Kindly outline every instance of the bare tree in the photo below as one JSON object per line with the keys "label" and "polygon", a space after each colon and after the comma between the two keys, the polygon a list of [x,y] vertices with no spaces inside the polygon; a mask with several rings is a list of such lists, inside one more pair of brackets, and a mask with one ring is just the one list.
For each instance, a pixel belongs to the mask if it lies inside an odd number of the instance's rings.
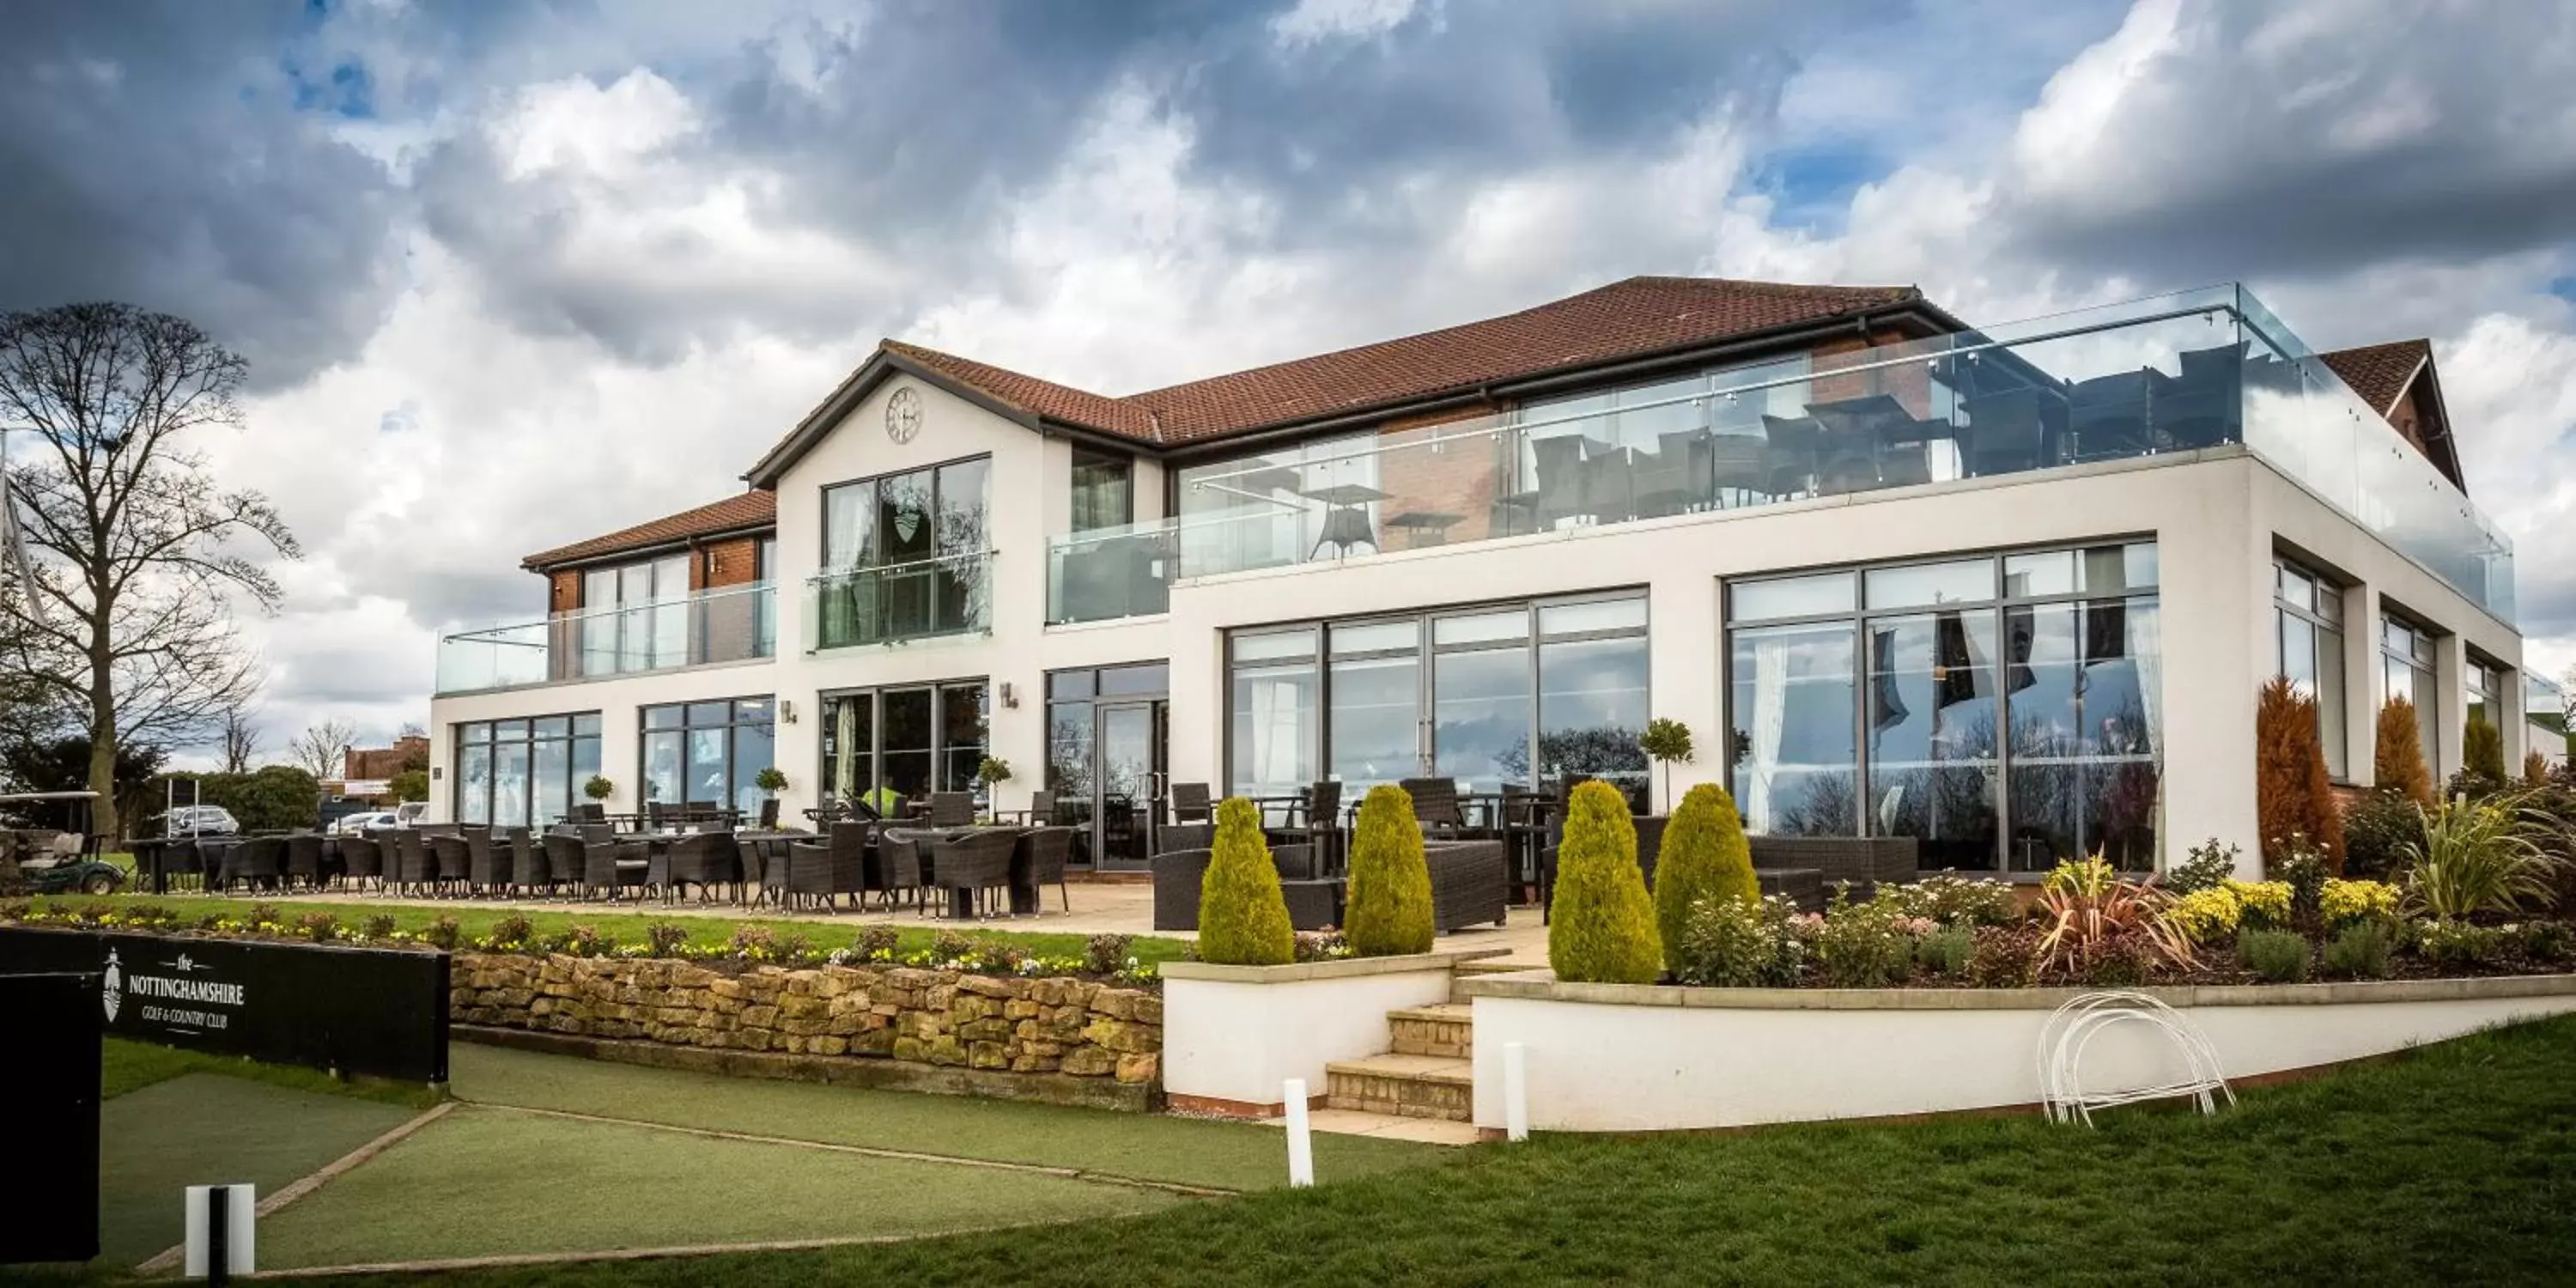
{"label": "bare tree", "polygon": [[342,778],[348,752],[354,745],[357,731],[353,724],[344,720],[329,720],[312,725],[287,745],[290,760],[321,780]]}
{"label": "bare tree", "polygon": [[224,711],[220,738],[222,772],[229,774],[248,773],[251,769],[260,749],[262,737],[254,722],[256,714],[255,710],[237,706]]}
{"label": "bare tree", "polygon": [[400,726],[397,736],[397,740],[416,738],[426,738],[428,734],[426,726],[416,721],[406,721]]}
{"label": "bare tree", "polygon": [[0,427],[33,432],[36,461],[10,474],[7,488],[23,513],[41,616],[12,585],[0,580],[0,670],[45,685],[91,734],[90,787],[112,801],[116,750],[127,739],[181,746],[211,741],[228,711],[246,706],[262,679],[256,658],[238,637],[231,615],[234,595],[272,613],[282,596],[278,583],[252,556],[301,557],[293,534],[261,493],[218,489],[193,445],[204,432],[241,426],[237,398],[247,364],[185,320],[118,304],[83,304],[0,315]]}

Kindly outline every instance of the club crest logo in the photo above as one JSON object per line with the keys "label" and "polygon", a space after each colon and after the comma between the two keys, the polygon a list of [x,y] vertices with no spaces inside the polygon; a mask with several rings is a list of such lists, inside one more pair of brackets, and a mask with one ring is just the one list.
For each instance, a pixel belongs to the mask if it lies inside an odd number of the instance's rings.
{"label": "club crest logo", "polygon": [[122,978],[121,968],[116,950],[111,949],[103,979],[103,994],[102,1001],[106,1020],[111,1023],[117,1018],[121,1002]]}

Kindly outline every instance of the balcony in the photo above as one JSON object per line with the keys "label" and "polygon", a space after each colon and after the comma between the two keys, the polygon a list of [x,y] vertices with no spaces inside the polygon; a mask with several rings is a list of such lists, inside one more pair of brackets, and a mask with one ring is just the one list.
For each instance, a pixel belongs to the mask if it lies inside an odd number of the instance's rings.
{"label": "balcony", "polygon": [[1373,557],[1386,552],[1952,481],[1998,478],[2115,459],[2173,457],[2233,443],[2247,447],[2504,622],[2515,620],[2512,542],[2246,290],[2224,286],[1900,344],[1723,371],[1410,431],[1345,438],[1185,469],[1179,476],[1179,519],[1056,541],[1050,553],[1050,621],[1078,621],[1159,607],[1167,579]]}
{"label": "balcony", "polygon": [[1089,531],[1049,541],[1047,623],[1052,625],[1161,614],[1169,610],[1169,584],[1178,567],[1178,544],[1173,526],[1167,521],[1151,521]]}
{"label": "balcony", "polygon": [[984,632],[991,628],[990,552],[969,552],[882,566],[836,570],[810,578],[805,585],[806,651],[889,644],[918,639]]}
{"label": "balcony", "polygon": [[775,590],[767,582],[695,592],[685,597],[630,606],[568,612],[537,621],[451,634],[439,640],[435,694],[443,696],[595,679],[771,657],[775,650]]}

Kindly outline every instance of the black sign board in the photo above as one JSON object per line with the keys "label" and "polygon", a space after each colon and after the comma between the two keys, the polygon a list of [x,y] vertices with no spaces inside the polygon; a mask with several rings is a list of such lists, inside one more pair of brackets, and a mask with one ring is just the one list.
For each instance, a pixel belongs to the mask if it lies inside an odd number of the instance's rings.
{"label": "black sign board", "polygon": [[96,976],[75,974],[0,974],[0,1016],[6,1016],[11,1036],[5,1057],[0,1057],[0,1102],[9,1116],[10,1156],[27,1164],[11,1169],[16,1195],[0,1205],[0,1263],[88,1261],[99,1252],[100,982]]}
{"label": "black sign board", "polygon": [[447,1075],[449,957],[441,952],[354,948],[302,943],[0,927],[0,972],[77,971],[101,978],[92,999],[110,1036],[413,1082],[445,1082]]}

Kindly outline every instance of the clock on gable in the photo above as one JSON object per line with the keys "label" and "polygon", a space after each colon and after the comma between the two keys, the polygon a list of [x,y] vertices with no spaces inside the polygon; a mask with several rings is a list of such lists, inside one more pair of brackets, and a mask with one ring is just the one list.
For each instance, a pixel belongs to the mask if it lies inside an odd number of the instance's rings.
{"label": "clock on gable", "polygon": [[887,401],[885,412],[885,425],[888,436],[895,444],[907,444],[914,438],[920,428],[923,412],[919,395],[912,387],[898,388]]}

